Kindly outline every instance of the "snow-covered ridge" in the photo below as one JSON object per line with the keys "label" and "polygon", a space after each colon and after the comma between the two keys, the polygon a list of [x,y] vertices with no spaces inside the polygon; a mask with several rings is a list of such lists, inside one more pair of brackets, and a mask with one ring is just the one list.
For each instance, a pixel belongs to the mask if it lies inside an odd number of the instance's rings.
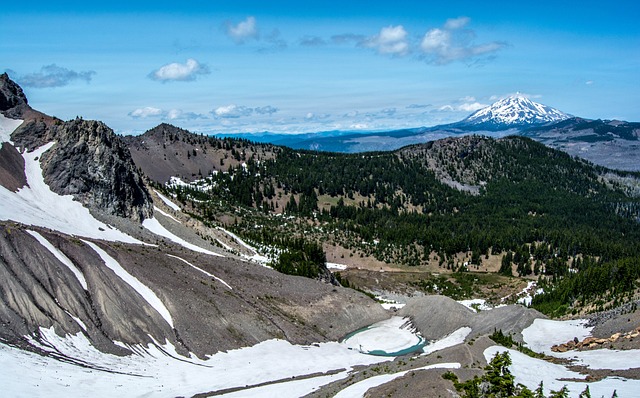
{"label": "snow-covered ridge", "polygon": [[465,119],[462,123],[473,124],[481,124],[486,123],[510,125],[526,125],[539,124],[564,120],[570,118],[571,116],[554,108],[535,102],[521,95],[515,95],[500,100],[489,106],[475,112]]}
{"label": "snow-covered ridge", "polygon": [[25,173],[27,180],[27,186],[21,188],[14,193],[0,185],[0,220],[10,220],[29,225],[34,225],[55,230],[69,235],[129,243],[141,244],[144,243],[99,221],[92,216],[88,209],[70,195],[60,195],[52,191],[45,182],[39,160],[42,154],[54,146],[56,142],[51,142],[28,153],[23,153],[25,164]]}

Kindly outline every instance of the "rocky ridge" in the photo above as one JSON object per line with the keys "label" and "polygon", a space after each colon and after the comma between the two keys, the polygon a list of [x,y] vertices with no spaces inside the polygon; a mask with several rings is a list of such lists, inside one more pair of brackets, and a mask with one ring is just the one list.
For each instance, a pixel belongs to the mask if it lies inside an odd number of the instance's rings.
{"label": "rocky ridge", "polygon": [[42,156],[43,175],[46,182],[54,192],[63,195],[72,195],[87,207],[96,209],[105,213],[140,221],[151,217],[153,213],[152,200],[126,146],[114,132],[103,123],[96,121],[86,121],[79,118],[65,122],[45,115],[31,109],[21,88],[8,77],[6,73],[0,76],[0,110],[6,117],[25,120],[11,135],[12,146],[30,151],[52,141],[57,143]]}

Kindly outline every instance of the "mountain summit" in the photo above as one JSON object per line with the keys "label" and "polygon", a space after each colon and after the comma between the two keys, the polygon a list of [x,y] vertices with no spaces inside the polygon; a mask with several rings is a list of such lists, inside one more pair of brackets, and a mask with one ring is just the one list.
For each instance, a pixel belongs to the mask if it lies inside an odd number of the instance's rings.
{"label": "mountain summit", "polygon": [[482,128],[489,130],[502,130],[517,127],[525,127],[544,124],[552,122],[556,122],[570,118],[572,116],[558,110],[542,104],[534,102],[522,95],[517,94],[500,100],[489,106],[475,112],[459,123],[465,127]]}

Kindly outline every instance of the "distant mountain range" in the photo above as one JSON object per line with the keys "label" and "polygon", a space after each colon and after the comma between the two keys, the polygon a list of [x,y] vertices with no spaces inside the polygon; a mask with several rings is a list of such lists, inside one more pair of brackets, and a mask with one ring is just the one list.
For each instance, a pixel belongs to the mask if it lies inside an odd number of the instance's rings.
{"label": "distant mountain range", "polygon": [[288,146],[292,148],[334,152],[354,153],[358,152],[394,150],[407,145],[432,141],[451,136],[475,134],[496,137],[503,137],[509,135],[523,135],[534,139],[556,149],[560,149],[574,156],[578,156],[597,164],[616,169],[635,171],[640,170],[640,123],[614,120],[590,120],[572,116],[559,110],[533,101],[519,94],[500,100],[489,106],[479,110],[459,122],[431,127],[425,127],[388,131],[367,132],[347,131],[333,131],[303,134],[277,134],[266,132],[260,133],[225,135],[236,138],[245,138],[257,142]]}

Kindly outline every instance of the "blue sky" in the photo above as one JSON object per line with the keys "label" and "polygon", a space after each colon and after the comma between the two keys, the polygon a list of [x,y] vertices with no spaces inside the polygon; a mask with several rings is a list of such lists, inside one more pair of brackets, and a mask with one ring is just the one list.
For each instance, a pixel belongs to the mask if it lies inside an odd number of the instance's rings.
{"label": "blue sky", "polygon": [[91,2],[9,2],[0,15],[0,68],[21,84],[34,108],[64,119],[79,117],[102,120],[119,133],[139,133],[164,122],[204,133],[272,131],[277,132],[307,132],[331,130],[374,130],[437,125],[460,120],[475,110],[511,93],[521,92],[542,103],[581,117],[640,121],[640,7],[636,1],[592,2],[465,2],[398,1],[392,2],[337,1],[308,2],[278,1],[125,2],[116,0],[96,5]]}

